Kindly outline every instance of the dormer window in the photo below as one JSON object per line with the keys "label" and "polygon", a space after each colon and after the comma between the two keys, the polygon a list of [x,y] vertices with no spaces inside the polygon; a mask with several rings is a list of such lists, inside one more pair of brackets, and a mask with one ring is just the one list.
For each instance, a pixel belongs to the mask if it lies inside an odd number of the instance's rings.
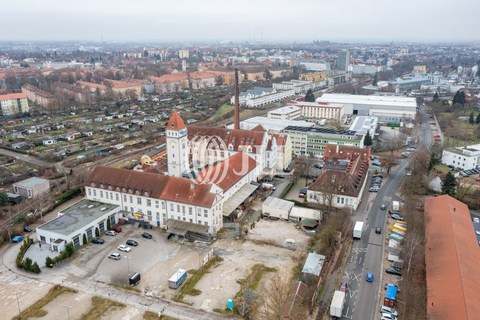
{"label": "dormer window", "polygon": [[128,189],[129,194],[130,193],[133,193],[133,190],[132,189]]}
{"label": "dormer window", "polygon": [[142,193],[138,190],[136,190],[136,194],[138,194],[138,195]]}
{"label": "dormer window", "polygon": [[144,192],[145,196],[149,196],[149,192],[145,192],[145,194]]}
{"label": "dormer window", "polygon": [[171,127],[174,128],[174,124],[172,123]]}

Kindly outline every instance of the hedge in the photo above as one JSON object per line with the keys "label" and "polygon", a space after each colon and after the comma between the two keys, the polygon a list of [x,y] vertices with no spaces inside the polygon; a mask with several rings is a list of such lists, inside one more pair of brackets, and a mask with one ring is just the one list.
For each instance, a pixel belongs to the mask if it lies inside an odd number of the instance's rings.
{"label": "hedge", "polygon": [[53,206],[53,208],[54,208],[75,197],[80,194],[81,194],[82,190],[79,188],[75,188],[77,189],[72,189],[65,192],[61,195],[58,197]]}
{"label": "hedge", "polygon": [[32,263],[34,262],[29,258],[23,259],[24,254],[25,254],[28,249],[33,243],[33,239],[31,239],[28,235],[24,240],[23,244],[21,246],[18,254],[17,255],[16,261],[17,267],[22,268],[27,271],[30,271],[36,273],[40,273],[40,269],[37,263],[37,262]]}
{"label": "hedge", "polygon": [[2,149],[8,150],[14,152],[27,155],[28,153],[29,155],[28,151],[7,147],[2,147],[4,146],[0,147]]}

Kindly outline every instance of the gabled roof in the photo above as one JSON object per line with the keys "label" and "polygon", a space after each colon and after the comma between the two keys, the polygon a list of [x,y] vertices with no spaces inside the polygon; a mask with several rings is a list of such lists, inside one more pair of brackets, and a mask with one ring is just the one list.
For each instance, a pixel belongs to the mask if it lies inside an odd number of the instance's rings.
{"label": "gabled roof", "polygon": [[427,292],[427,311],[429,319],[479,319],[480,305],[478,301],[478,288],[480,288],[480,251],[475,232],[468,208],[465,204],[447,195],[424,199],[425,206],[426,264]]}
{"label": "gabled roof", "polygon": [[0,96],[0,100],[6,100],[17,99],[21,99],[25,98],[26,99],[27,97],[25,93],[9,93],[11,94],[1,95]]}
{"label": "gabled roof", "polygon": [[197,181],[200,183],[211,183],[215,184],[223,190],[224,192],[228,190],[243,178],[257,166],[257,162],[245,153],[240,152],[211,168],[207,168],[201,172]]}
{"label": "gabled roof", "polygon": [[261,147],[265,132],[251,131],[212,127],[188,126],[188,140],[190,141],[199,140],[205,137],[211,137],[221,147],[224,143],[227,150],[230,144],[233,146],[233,151],[246,151],[250,145],[253,153],[258,153],[261,151]]}
{"label": "gabled roof", "polygon": [[192,181],[188,179],[137,171],[98,166],[94,170],[86,182],[84,187],[90,187],[101,188],[118,192],[127,193],[134,195],[139,195],[159,199],[207,207],[211,207],[215,201],[216,193],[210,192],[212,184],[194,185],[194,189],[192,189]]}
{"label": "gabled roof", "polygon": [[251,131],[257,131],[264,132],[267,130],[260,124],[257,125],[257,126],[250,130]]}
{"label": "gabled roof", "polygon": [[176,110],[175,110],[170,119],[167,125],[167,128],[165,129],[172,130],[179,130],[187,128],[183,120]]}

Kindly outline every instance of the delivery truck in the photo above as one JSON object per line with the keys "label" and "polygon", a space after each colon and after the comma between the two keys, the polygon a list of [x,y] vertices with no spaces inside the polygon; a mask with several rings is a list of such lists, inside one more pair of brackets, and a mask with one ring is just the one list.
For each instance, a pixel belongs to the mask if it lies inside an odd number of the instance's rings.
{"label": "delivery truck", "polygon": [[398,211],[400,210],[400,206],[399,201],[392,201],[392,210],[394,211]]}
{"label": "delivery truck", "polygon": [[182,283],[186,280],[187,276],[187,271],[183,269],[179,269],[169,278],[168,282],[169,288],[176,289],[182,285]]}
{"label": "delivery truck", "polygon": [[363,228],[364,222],[357,221],[354,228],[353,233],[353,238],[356,239],[361,239]]}
{"label": "delivery truck", "polygon": [[345,292],[340,291],[336,290],[333,297],[330,308],[330,316],[334,319],[340,319],[342,316],[343,309],[345,302]]}

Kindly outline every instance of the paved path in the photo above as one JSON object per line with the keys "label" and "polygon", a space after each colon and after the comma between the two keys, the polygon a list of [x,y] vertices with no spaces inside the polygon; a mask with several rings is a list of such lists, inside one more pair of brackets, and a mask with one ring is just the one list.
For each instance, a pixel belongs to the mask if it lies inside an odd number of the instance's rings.
{"label": "paved path", "polygon": [[39,160],[34,157],[22,154],[8,150],[0,148],[0,154],[8,155],[9,156],[14,157],[25,162],[35,164],[33,165],[43,166],[45,167],[54,165],[54,163],[49,163]]}

